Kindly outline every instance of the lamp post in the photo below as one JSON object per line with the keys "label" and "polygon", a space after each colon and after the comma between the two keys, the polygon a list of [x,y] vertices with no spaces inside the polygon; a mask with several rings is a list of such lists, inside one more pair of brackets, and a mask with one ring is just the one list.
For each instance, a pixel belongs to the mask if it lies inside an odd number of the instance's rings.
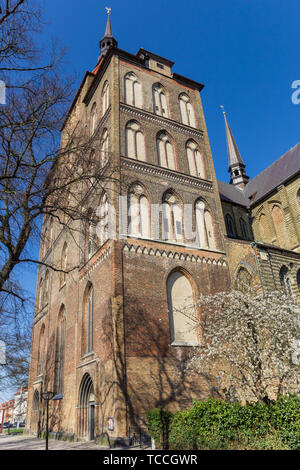
{"label": "lamp post", "polygon": [[54,393],[51,391],[46,391],[48,392],[44,392],[41,394],[42,400],[43,398],[46,402],[46,449],[45,449],[47,452],[48,448],[48,429],[49,411],[49,401],[54,397]]}

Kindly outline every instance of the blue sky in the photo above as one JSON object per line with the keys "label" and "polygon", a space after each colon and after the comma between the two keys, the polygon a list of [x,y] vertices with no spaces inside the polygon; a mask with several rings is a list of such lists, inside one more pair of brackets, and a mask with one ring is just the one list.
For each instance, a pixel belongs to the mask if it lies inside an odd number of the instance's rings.
{"label": "blue sky", "polygon": [[[99,53],[99,41],[105,31],[106,17],[105,6],[110,6],[113,32],[120,48],[135,54],[142,47],[174,61],[173,71],[203,83],[205,87],[201,94],[217,177],[228,182],[226,144],[223,117],[220,108],[221,104],[225,106],[230,124],[249,176],[253,177],[299,141],[300,104],[295,106],[291,100],[292,90],[291,85],[294,80],[300,80],[299,57],[299,33],[300,1],[293,0],[217,0],[213,2],[168,0],[158,0],[153,2],[118,0],[101,1],[97,0],[52,0],[44,3],[47,23],[44,27],[42,44],[57,39],[68,51],[63,73],[76,75],[78,86],[86,70],[92,70],[96,64]],[[35,293],[36,266],[22,267],[20,276],[26,288]]]}

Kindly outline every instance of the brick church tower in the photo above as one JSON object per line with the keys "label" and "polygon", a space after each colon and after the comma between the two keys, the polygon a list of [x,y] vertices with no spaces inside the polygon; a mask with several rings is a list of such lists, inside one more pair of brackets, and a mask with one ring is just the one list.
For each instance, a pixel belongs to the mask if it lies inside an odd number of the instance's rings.
{"label": "brick church tower", "polygon": [[[193,321],[200,316],[194,302],[198,295],[223,290],[230,284],[224,245],[224,221],[200,94],[204,86],[173,71],[173,62],[154,53],[141,49],[134,55],[119,49],[113,35],[109,15],[104,37],[100,42],[100,55],[96,68],[85,75],[68,114],[65,125],[76,125],[78,121],[84,123],[95,143],[95,157],[101,161],[104,175],[114,170],[114,178],[107,181],[99,199],[99,192],[90,187],[87,197],[90,206],[103,222],[113,206],[115,235],[102,223],[101,235],[92,237],[84,225],[73,235],[56,221],[45,219],[44,226],[51,224],[51,234],[47,249],[41,245],[41,259],[61,259],[61,266],[79,265],[66,275],[40,267],[38,278],[36,302],[30,372],[27,429],[37,433],[43,425],[44,409],[40,394],[48,388],[54,391],[56,400],[51,402],[52,431],[84,439],[126,439],[135,432],[146,429],[145,414],[151,408],[161,405],[173,411],[191,403],[192,399],[211,396],[212,385],[197,377],[192,379],[180,375],[181,365],[186,353],[200,343],[199,332],[192,328]],[[179,311],[188,304],[189,316]],[[42,295],[40,288],[48,291]]]}

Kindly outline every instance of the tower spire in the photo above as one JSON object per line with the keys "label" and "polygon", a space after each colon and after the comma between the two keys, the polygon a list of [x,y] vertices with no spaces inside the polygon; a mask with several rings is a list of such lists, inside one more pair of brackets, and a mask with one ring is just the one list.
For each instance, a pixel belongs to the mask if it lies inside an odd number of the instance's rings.
{"label": "tower spire", "polygon": [[223,106],[221,106],[223,112],[225,123],[226,136],[227,144],[227,148],[229,164],[228,170],[231,177],[230,184],[233,184],[243,189],[248,182],[249,178],[245,172],[245,165],[242,159],[227,120],[226,113]]}
{"label": "tower spire", "polygon": [[104,36],[100,41],[99,45],[100,47],[100,55],[99,59],[103,57],[111,47],[117,47],[118,44],[115,38],[113,37],[111,23],[110,17],[111,13],[111,9],[110,7],[106,7],[107,15],[108,15],[107,20]]}

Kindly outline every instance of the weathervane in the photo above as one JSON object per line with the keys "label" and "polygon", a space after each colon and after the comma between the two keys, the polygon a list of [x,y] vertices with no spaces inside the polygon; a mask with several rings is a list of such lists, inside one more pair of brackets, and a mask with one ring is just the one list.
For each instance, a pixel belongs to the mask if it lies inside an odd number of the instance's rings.
{"label": "weathervane", "polygon": [[224,107],[222,104],[220,107],[223,111],[224,116],[226,114],[225,111]]}
{"label": "weathervane", "polygon": [[105,7],[106,10],[108,15],[112,14],[111,13],[111,8],[109,7]]}

